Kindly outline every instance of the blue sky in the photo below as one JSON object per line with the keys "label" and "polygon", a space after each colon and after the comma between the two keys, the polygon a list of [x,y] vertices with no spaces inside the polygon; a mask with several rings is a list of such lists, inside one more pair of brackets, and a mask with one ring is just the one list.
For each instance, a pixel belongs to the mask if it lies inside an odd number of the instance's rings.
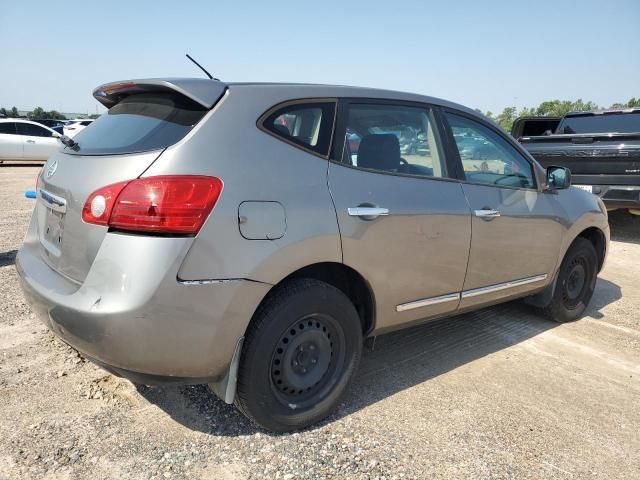
{"label": "blue sky", "polygon": [[38,105],[46,109],[94,113],[97,105],[90,95],[95,86],[113,80],[159,76],[201,76],[200,72],[183,57],[187,51],[219,78],[230,81],[289,81],[348,84],[402,90],[441,97],[484,110],[499,111],[508,105],[533,106],[546,99],[585,99],[604,105],[640,96],[640,0],[473,1],[469,0],[429,1],[324,0],[315,2],[286,0],[253,2],[175,1],[4,1],[0,1],[0,106],[31,109]]}

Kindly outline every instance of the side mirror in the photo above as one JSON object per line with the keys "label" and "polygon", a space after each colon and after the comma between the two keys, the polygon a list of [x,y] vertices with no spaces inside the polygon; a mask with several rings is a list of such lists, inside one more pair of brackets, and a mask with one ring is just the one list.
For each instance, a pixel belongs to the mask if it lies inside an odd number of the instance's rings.
{"label": "side mirror", "polygon": [[547,186],[548,190],[557,190],[566,189],[571,186],[571,172],[568,168],[557,166],[551,166],[546,169],[547,182]]}

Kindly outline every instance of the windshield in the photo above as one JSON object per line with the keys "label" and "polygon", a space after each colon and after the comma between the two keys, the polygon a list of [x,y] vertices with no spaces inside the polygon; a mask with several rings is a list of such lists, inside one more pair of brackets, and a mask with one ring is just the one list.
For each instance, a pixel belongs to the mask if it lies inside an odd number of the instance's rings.
{"label": "windshield", "polygon": [[170,93],[143,93],[129,96],[113,107],[106,113],[90,124],[73,138],[80,145],[76,151],[66,148],[66,153],[84,155],[98,155],[136,153],[165,148],[179,141],[197,124],[207,111],[205,108],[181,95]]}
{"label": "windshield", "polygon": [[631,113],[617,113],[593,115],[570,116],[564,118],[558,128],[558,133],[563,134],[602,133],[633,133],[640,132],[640,112],[635,112]]}

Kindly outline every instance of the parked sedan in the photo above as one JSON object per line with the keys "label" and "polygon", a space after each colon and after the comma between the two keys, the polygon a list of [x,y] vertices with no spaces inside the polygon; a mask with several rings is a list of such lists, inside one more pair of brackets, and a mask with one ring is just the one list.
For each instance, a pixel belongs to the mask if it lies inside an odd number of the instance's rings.
{"label": "parked sedan", "polygon": [[[570,187],[570,171],[560,167],[542,168],[515,140],[474,110],[435,98],[397,92],[339,86],[244,83],[175,78],[124,81],[100,86],[93,94],[109,111],[50,158],[38,179],[38,199],[25,240],[15,262],[26,295],[35,312],[56,335],[111,372],[145,384],[164,382],[209,383],[214,392],[264,428],[281,432],[302,428],[324,419],[339,402],[358,366],[365,337],[523,297],[552,320],[564,322],[581,318],[591,298],[608,249],[609,231],[605,206],[597,196]],[[401,134],[411,128],[430,154],[429,163],[419,155],[401,156]],[[469,137],[492,150],[484,170],[462,157]]]}
{"label": "parked sedan", "polygon": [[18,119],[0,119],[0,163],[6,161],[27,160],[45,162],[57,149],[60,145],[58,139],[61,135],[50,128],[35,122]]}
{"label": "parked sedan", "polygon": [[89,119],[76,119],[78,120],[73,120],[64,125],[63,129],[64,135],[65,135],[71,138],[78,134],[78,133],[91,124],[95,120]]}

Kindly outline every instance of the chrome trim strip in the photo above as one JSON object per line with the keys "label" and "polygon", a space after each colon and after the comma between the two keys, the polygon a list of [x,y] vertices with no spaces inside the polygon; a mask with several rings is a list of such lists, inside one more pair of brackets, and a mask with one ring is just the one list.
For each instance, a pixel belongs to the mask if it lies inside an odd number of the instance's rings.
{"label": "chrome trim strip", "polygon": [[547,278],[547,274],[542,274],[517,280],[515,280],[486,287],[482,287],[462,292],[462,299],[478,296],[503,290],[543,281]]}
{"label": "chrome trim strip", "polygon": [[453,293],[440,296],[427,298],[406,303],[402,304],[396,306],[396,311],[400,312],[414,309],[438,304],[453,301],[460,300],[460,293]]}
{"label": "chrome trim strip", "polygon": [[49,192],[43,189],[39,189],[38,191],[40,199],[42,199],[46,206],[57,212],[64,213],[66,212],[66,205],[67,203],[65,199]]}

